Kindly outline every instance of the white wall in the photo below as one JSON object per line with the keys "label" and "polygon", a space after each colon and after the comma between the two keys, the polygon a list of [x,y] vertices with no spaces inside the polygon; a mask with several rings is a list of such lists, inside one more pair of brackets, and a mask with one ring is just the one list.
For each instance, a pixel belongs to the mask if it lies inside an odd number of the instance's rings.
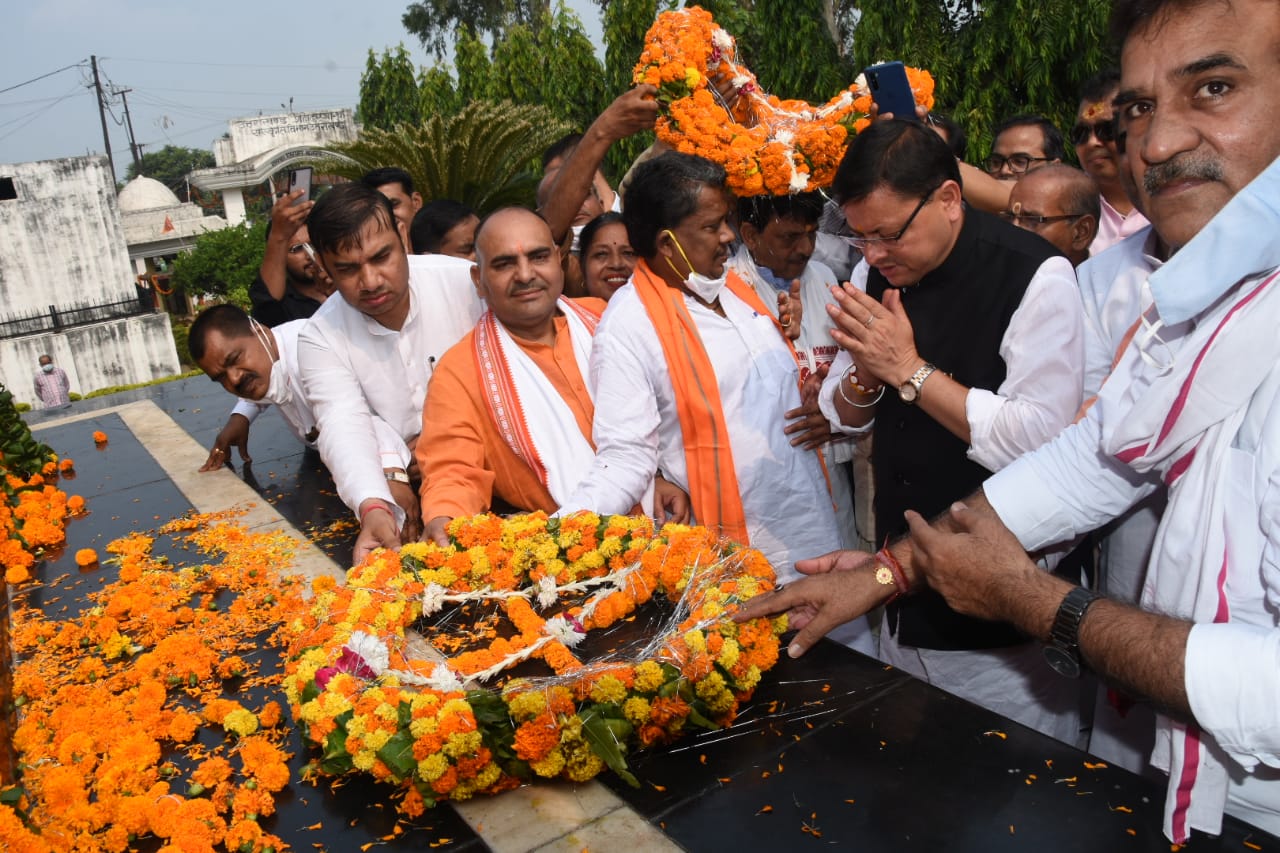
{"label": "white wall", "polygon": [[60,308],[120,301],[136,297],[114,186],[108,171],[106,158],[100,155],[16,164],[0,164],[0,177],[14,178],[17,199],[0,201],[0,320],[35,311],[45,312],[51,304]]}
{"label": "white wall", "polygon": [[33,377],[41,354],[50,354],[55,363],[67,372],[73,393],[83,394],[108,387],[137,383],[178,374],[181,369],[172,336],[169,315],[162,312],[78,327],[61,332],[0,340],[0,379],[19,401],[36,404],[33,388]]}

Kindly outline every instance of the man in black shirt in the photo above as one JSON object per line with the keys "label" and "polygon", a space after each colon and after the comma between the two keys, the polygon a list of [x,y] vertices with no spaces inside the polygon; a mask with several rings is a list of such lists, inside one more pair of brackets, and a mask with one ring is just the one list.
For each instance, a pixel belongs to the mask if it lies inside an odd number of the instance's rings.
{"label": "man in black shirt", "polygon": [[266,326],[274,326],[293,320],[310,318],[333,289],[327,274],[311,255],[306,220],[313,205],[311,201],[297,202],[304,190],[296,190],[282,196],[273,207],[266,237],[266,249],[259,273],[249,290],[253,318]]}

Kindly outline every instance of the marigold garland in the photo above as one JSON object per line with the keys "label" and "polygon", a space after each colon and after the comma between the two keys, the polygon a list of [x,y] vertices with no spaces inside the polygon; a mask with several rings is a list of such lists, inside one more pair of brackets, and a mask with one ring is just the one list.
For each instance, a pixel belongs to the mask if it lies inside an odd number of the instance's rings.
{"label": "marigold garland", "polygon": [[[506,519],[483,515],[450,523],[451,546],[416,543],[397,553],[379,550],[349,572],[344,587],[327,578],[314,582],[312,601],[300,602],[286,629],[292,634],[284,686],[296,721],[322,754],[312,765],[314,772],[335,775],[359,772],[401,785],[406,794],[399,807],[411,817],[439,801],[501,791],[537,778],[591,779],[607,766],[635,784],[625,761],[629,749],[672,740],[688,729],[726,727],[776,658],[784,620],[760,619],[738,625],[727,617],[741,602],[773,588],[774,572],[759,552],[718,542],[707,529],[669,524],[656,534],[649,519],[580,513],[562,520],[537,513]],[[444,607],[484,602],[500,606],[515,633],[440,661],[415,652],[413,625]],[[580,661],[571,650],[588,630],[607,628],[659,594],[673,604],[676,612],[639,660]],[[484,683],[529,658],[540,658],[555,675],[514,679],[492,689]],[[445,636],[431,634],[438,651],[455,651]]]}
{"label": "marigold garland", "polygon": [[[710,13],[695,6],[660,14],[645,36],[645,47],[633,71],[633,82],[655,85],[662,114],[655,125],[658,138],[677,150],[707,158],[726,167],[729,187],[739,198],[763,194],[782,195],[818,189],[831,184],[849,137],[868,126],[872,99],[862,77],[819,108],[799,100],[783,100],[762,91],[753,73],[737,62],[735,39],[716,25]],[[932,109],[934,80],[926,70],[906,69],[917,103]],[[728,89],[738,93],[731,111],[720,93]]]}

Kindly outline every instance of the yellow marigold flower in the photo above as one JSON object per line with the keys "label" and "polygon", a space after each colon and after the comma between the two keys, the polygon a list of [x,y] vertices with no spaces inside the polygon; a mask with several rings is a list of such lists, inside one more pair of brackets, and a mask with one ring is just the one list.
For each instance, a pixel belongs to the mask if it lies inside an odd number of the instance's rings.
{"label": "yellow marigold flower", "polygon": [[530,763],[530,767],[536,774],[545,778],[555,778],[565,767],[565,757],[558,747],[542,759]]}
{"label": "yellow marigold flower", "polygon": [[[538,562],[546,563],[556,558],[559,554],[559,549],[555,542],[548,538],[536,545],[533,552]],[[550,567],[547,573],[551,573]]]}
{"label": "yellow marigold flower", "polygon": [[614,536],[610,536],[604,538],[599,547],[599,552],[605,559],[610,558],[622,552],[622,541],[620,537]]}
{"label": "yellow marigold flower", "polygon": [[362,739],[368,749],[375,752],[383,747],[391,737],[392,733],[385,730],[380,729],[368,732]]}
{"label": "yellow marigold flower", "polygon": [[722,714],[733,708],[734,698],[721,674],[714,671],[696,685],[695,692],[707,705],[712,712]]}
{"label": "yellow marigold flower", "polygon": [[627,688],[619,679],[612,675],[606,675],[594,684],[590,698],[597,703],[620,703],[626,698]]}
{"label": "yellow marigold flower", "polygon": [[351,756],[353,764],[355,768],[364,772],[368,772],[373,768],[376,758],[374,751],[366,749],[361,749]]}
{"label": "yellow marigold flower", "polygon": [[443,748],[443,752],[448,756],[457,759],[477,752],[482,744],[480,732],[457,733],[449,736]]}
{"label": "yellow marigold flower", "polygon": [[592,550],[583,555],[579,561],[585,568],[590,569],[600,568],[605,565],[605,557],[600,550]]}
{"label": "yellow marigold flower", "polygon": [[627,720],[637,727],[645,723],[649,720],[651,709],[649,701],[641,697],[630,697],[623,704],[623,712]]}
{"label": "yellow marigold flower", "polygon": [[362,716],[354,715],[348,722],[346,726],[348,734],[352,737],[361,738],[365,736],[368,730],[367,724]]}
{"label": "yellow marigold flower", "polygon": [[592,779],[604,769],[604,762],[588,747],[583,750],[575,750],[572,758],[567,761],[567,774],[572,781],[582,782]]}
{"label": "yellow marigold flower", "polygon": [[702,653],[706,651],[705,635],[699,630],[694,629],[685,633],[683,638],[688,649],[695,654]]}
{"label": "yellow marigold flower", "polygon": [[685,71],[684,83],[691,89],[697,86],[701,79],[701,76],[697,69],[693,67],[687,67]]}
{"label": "yellow marigold flower", "polygon": [[471,716],[471,707],[465,699],[455,698],[444,703],[437,715],[442,718],[452,714],[467,716]]}
{"label": "yellow marigold flower", "polygon": [[398,709],[387,702],[382,702],[375,708],[374,713],[378,718],[391,722],[395,722],[398,718]]}
{"label": "yellow marigold flower", "polygon": [[419,560],[424,560],[429,551],[429,547],[427,543],[418,541],[406,544],[401,547],[400,554],[403,556],[409,556]]}
{"label": "yellow marigold flower", "polygon": [[546,710],[546,699],[544,694],[538,691],[526,691],[506,697],[510,714],[518,721],[523,721],[534,718]]}
{"label": "yellow marigold flower", "polygon": [[434,733],[438,727],[437,719],[433,717],[421,717],[411,720],[409,728],[410,734],[416,739]]}
{"label": "yellow marigold flower", "polygon": [[246,737],[258,730],[258,721],[256,716],[250,711],[242,707],[227,714],[222,723],[224,729],[234,733],[241,737]]}
{"label": "yellow marigold flower", "polygon": [[727,669],[732,669],[737,665],[740,655],[741,650],[737,641],[733,639],[725,639],[718,657],[719,664]]}
{"label": "yellow marigold flower", "polygon": [[438,779],[448,771],[450,763],[441,753],[435,753],[418,762],[418,774],[429,783]]}
{"label": "yellow marigold flower", "polygon": [[705,601],[702,607],[702,613],[705,618],[713,618],[718,617],[724,614],[725,610],[723,605],[717,601],[713,600],[711,596],[708,596],[708,600]]}
{"label": "yellow marigold flower", "polygon": [[761,673],[757,665],[751,665],[743,675],[735,679],[737,687],[739,691],[747,691],[752,690],[759,684]]}
{"label": "yellow marigold flower", "polygon": [[661,686],[665,679],[661,666],[653,661],[646,661],[635,667],[635,689],[642,692],[654,692]]}
{"label": "yellow marigold flower", "polygon": [[477,774],[473,783],[477,789],[482,790],[488,788],[497,783],[501,775],[501,768],[496,764],[492,762],[488,764]]}
{"label": "yellow marigold flower", "polygon": [[105,659],[109,660],[113,660],[126,654],[130,649],[132,645],[128,638],[116,631],[102,643],[100,648]]}

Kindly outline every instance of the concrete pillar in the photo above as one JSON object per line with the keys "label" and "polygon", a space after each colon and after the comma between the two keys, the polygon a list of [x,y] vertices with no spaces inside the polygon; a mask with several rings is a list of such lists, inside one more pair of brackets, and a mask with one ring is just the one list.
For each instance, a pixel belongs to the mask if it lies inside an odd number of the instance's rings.
{"label": "concrete pillar", "polygon": [[221,191],[227,221],[230,226],[235,226],[245,221],[246,215],[242,188],[229,188]]}

